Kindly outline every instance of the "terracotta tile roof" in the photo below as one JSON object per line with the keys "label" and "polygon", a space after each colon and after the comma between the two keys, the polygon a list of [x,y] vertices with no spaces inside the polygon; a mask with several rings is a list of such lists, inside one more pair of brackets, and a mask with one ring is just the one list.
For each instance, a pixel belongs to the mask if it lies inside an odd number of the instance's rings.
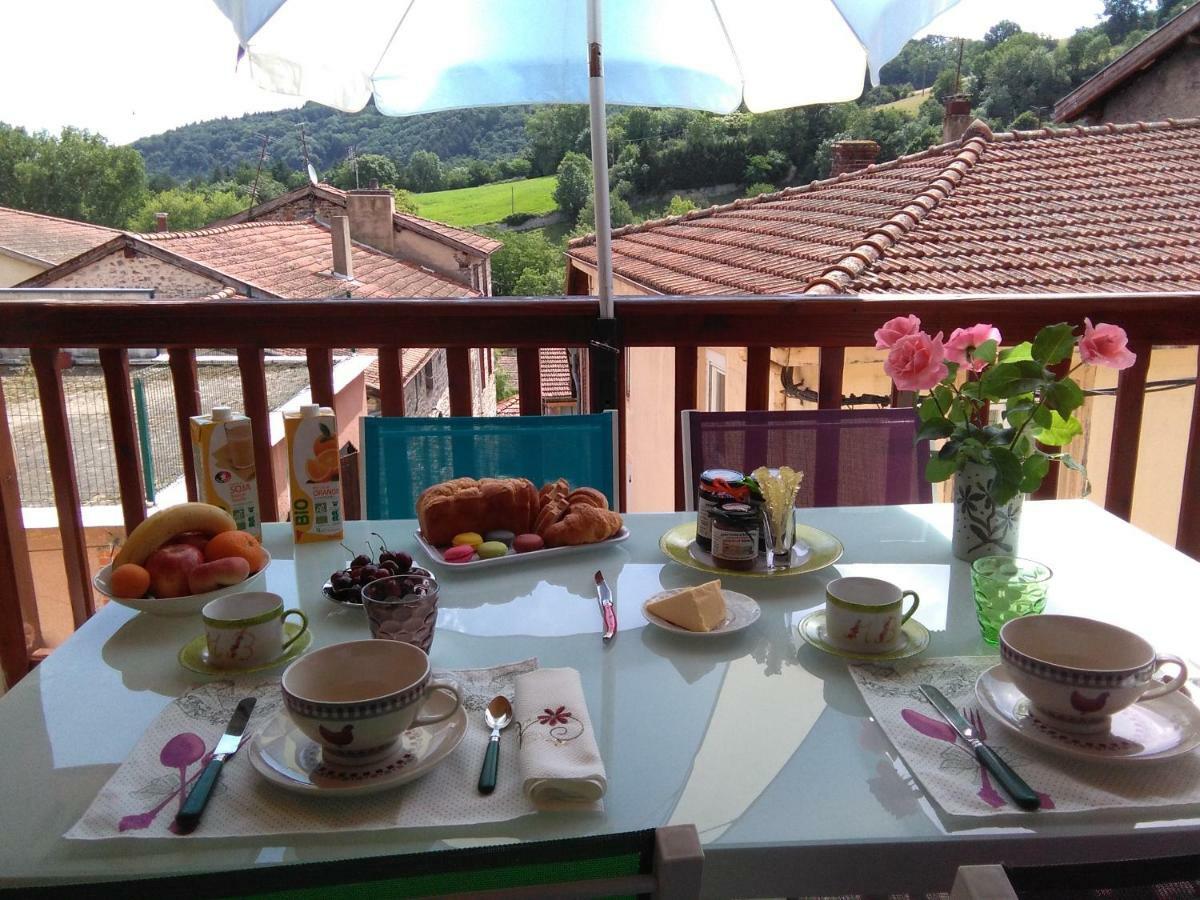
{"label": "terracotta tile roof", "polygon": [[117,236],[121,232],[105,227],[0,206],[0,252],[9,251],[16,255],[53,266],[87,251]]}
{"label": "terracotta tile roof", "polygon": [[436,274],[356,243],[352,248],[354,280],[347,283],[332,276],[332,242],[329,229],[313,219],[294,222],[253,222],[194,231],[139,234],[131,237],[207,267],[253,287],[262,294],[280,297],[305,298],[340,296],[349,291],[354,297],[399,297],[478,296],[476,292]]}
{"label": "terracotta tile roof", "polygon": [[[809,185],[620,229],[613,234],[614,272],[654,293],[990,292],[1198,290],[1200,281],[1200,118],[1155,123],[994,134],[980,121],[960,141]],[[594,237],[572,240],[567,254],[594,266]]]}
{"label": "terracotta tile roof", "polygon": [[[539,364],[541,395],[543,400],[551,400],[574,399],[575,392],[566,348],[539,348]],[[516,354],[505,354],[497,358],[497,369],[509,374],[510,382],[515,386],[518,382],[518,368]]]}
{"label": "terracotta tile roof", "polygon": [[1065,122],[1087,116],[1091,107],[1100,105],[1105,97],[1153,65],[1158,59],[1172,50],[1200,30],[1200,5],[1195,5],[1177,15],[1056,103],[1054,110],[1054,121]]}
{"label": "terracotta tile roof", "polygon": [[519,400],[519,395],[515,394],[499,402],[498,401],[496,415],[505,417],[516,416],[520,415]]}

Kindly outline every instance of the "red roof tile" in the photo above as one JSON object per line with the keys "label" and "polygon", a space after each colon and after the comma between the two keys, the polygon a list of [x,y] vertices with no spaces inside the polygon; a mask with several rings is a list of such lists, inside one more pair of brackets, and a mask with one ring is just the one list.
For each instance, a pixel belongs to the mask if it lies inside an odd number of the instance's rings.
{"label": "red roof tile", "polygon": [[7,251],[53,266],[87,251],[117,236],[121,232],[105,227],[0,206],[0,253]]}
{"label": "red roof tile", "polygon": [[519,395],[515,394],[507,398],[498,402],[497,407],[496,415],[507,417],[516,416],[520,415],[519,399]]}
{"label": "red roof tile", "polygon": [[[575,392],[566,348],[539,348],[539,364],[541,395],[543,400],[574,399]],[[514,387],[518,382],[518,369],[516,355],[506,354],[497,358],[497,369],[506,373]]]}
{"label": "red roof tile", "polygon": [[[1156,123],[995,134],[977,121],[961,141],[810,185],[619,229],[613,233],[614,272],[658,293],[959,292],[1198,290],[1200,281],[1200,119]],[[568,255],[595,265],[594,237],[572,240]]]}

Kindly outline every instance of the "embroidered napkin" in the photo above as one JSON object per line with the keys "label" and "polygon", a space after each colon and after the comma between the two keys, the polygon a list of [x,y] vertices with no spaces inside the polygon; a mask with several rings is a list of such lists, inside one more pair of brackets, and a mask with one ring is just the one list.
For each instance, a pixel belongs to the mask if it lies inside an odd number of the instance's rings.
{"label": "embroidered napkin", "polygon": [[[451,680],[459,687],[468,719],[465,737],[450,755],[420,779],[379,793],[345,798],[301,795],[266,782],[251,766],[249,741],[226,763],[199,826],[188,839],[200,838],[461,825],[503,821],[538,812],[523,790],[515,734],[510,730],[503,735],[497,788],[492,795],[481,795],[476,787],[490,731],[484,723],[483,710],[495,694],[514,695],[516,678],[537,668],[537,660],[530,660],[484,669],[435,672],[435,680]],[[248,677],[207,682],[179,697],[162,712],[66,837],[89,840],[120,837],[173,838],[173,818],[183,802],[184,787],[190,788],[219,739],[239,699],[252,694],[259,698],[247,730],[252,735],[283,709],[277,674],[274,678]]]}
{"label": "embroidered napkin", "polygon": [[536,669],[517,677],[514,711],[520,737],[520,769],[525,794],[540,809],[561,809],[598,808],[607,786],[605,770],[588,714],[578,671],[572,668]]}
{"label": "embroidered napkin", "polygon": [[[871,712],[908,767],[935,802],[952,815],[975,816],[1008,814],[1037,815],[1115,807],[1148,807],[1200,803],[1200,749],[1159,763],[1092,762],[1043,748],[1012,733],[981,708],[973,688],[980,673],[997,664],[996,657],[961,657],[925,660],[908,667],[891,667],[868,664],[850,666],[850,671]],[[983,770],[963,741],[946,741],[941,718],[917,688],[922,682],[937,686],[957,708],[976,711],[981,715],[985,740],[1042,796],[1042,810],[1026,814],[1016,807],[991,776]]]}

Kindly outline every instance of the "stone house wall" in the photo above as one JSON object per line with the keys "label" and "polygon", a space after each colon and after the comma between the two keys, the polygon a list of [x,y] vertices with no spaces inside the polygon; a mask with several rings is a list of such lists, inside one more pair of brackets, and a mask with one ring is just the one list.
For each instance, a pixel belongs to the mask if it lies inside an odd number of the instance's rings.
{"label": "stone house wall", "polygon": [[118,250],[56,280],[46,287],[131,288],[155,289],[162,298],[193,298],[207,296],[223,289],[225,285],[213,279],[199,275],[158,259],[140,254],[127,258],[122,250]]}
{"label": "stone house wall", "polygon": [[1185,40],[1150,66],[1126,81],[1104,97],[1098,114],[1087,116],[1090,124],[1163,121],[1168,118],[1184,118],[1200,116],[1200,45]]}

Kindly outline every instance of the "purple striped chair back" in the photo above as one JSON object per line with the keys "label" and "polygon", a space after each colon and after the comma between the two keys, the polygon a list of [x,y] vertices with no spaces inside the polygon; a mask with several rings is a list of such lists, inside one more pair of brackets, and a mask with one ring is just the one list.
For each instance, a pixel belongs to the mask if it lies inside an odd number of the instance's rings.
{"label": "purple striped chair back", "polygon": [[695,508],[698,476],[707,468],[731,468],[748,473],[759,466],[788,466],[806,473],[795,504],[799,507],[878,505],[931,502],[933,490],[923,474],[929,451],[927,440],[914,445],[918,420],[912,408],[723,412],[683,411],[685,493],[691,510]]}

